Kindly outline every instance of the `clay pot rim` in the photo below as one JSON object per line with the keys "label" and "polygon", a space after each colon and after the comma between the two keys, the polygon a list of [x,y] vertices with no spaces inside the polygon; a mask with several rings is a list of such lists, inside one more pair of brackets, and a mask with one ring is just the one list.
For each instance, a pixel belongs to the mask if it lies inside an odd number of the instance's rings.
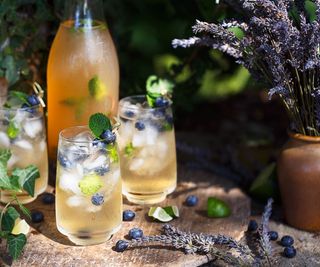
{"label": "clay pot rim", "polygon": [[309,142],[320,142],[320,135],[319,137],[311,136],[304,135],[299,133],[296,133],[289,131],[288,132],[289,137],[297,140]]}

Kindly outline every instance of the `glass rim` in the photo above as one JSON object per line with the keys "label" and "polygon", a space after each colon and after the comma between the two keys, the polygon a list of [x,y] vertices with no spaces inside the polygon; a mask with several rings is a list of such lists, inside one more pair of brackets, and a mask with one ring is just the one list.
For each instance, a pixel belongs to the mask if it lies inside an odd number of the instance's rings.
{"label": "glass rim", "polygon": [[32,110],[38,109],[42,107],[42,105],[41,104],[37,104],[37,105],[25,107],[10,107],[0,106],[0,111],[27,111],[31,109]]}
{"label": "glass rim", "polygon": [[[92,132],[91,131],[88,125],[80,125],[76,126],[72,126],[62,129],[59,133],[59,141],[62,140],[65,142],[67,142],[77,144],[91,144],[99,142],[103,142],[107,140],[105,139],[93,140],[97,137],[94,137],[93,133],[92,135],[94,139],[91,141],[81,141],[73,140],[74,136],[79,134],[85,131],[86,130],[90,132]],[[80,131],[73,135],[73,137],[67,137],[63,135],[64,133],[74,129],[82,129],[84,130]],[[115,142],[116,144],[116,141]]]}
{"label": "glass rim", "polygon": [[[131,95],[133,96],[128,96],[120,99],[119,103],[119,107],[124,108],[123,105],[123,104],[126,100],[129,102],[131,102],[127,100],[131,99],[142,99],[142,98],[146,100],[147,102],[147,98],[146,95]],[[145,112],[151,111],[164,109],[172,106],[173,102],[173,101],[169,99],[169,102],[168,106],[162,107],[139,107],[139,110],[141,110]],[[126,110],[135,111],[138,109],[134,107],[125,107]]]}

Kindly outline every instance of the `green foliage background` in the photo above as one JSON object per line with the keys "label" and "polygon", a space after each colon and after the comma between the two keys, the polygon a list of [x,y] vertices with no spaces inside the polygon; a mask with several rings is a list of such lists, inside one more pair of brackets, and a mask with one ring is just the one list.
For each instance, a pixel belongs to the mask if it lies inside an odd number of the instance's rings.
{"label": "green foliage background", "polygon": [[[197,19],[214,22],[235,16],[235,11],[223,4],[216,5],[214,0],[187,0],[183,1],[175,0],[104,0],[106,18],[116,45],[120,62],[121,74],[120,97],[133,94],[144,92],[146,78],[153,73],[172,79],[177,84],[174,95],[176,106],[183,111],[192,111],[196,103],[205,100],[215,100],[239,92],[248,86],[249,76],[247,71],[235,64],[232,59],[222,55],[218,52],[203,48],[174,49],[170,46],[173,38],[186,38],[192,34],[191,27]],[[8,80],[11,87],[15,87],[25,80],[38,80],[45,88],[46,82],[45,74],[48,55],[51,43],[57,30],[63,9],[64,0],[0,0],[0,77],[4,77]]]}

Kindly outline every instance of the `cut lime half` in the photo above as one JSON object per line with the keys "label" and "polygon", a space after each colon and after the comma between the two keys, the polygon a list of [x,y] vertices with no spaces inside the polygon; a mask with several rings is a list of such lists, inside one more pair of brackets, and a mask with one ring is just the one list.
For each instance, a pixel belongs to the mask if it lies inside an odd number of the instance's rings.
{"label": "cut lime half", "polygon": [[14,235],[24,234],[24,235],[28,234],[28,233],[30,229],[30,227],[27,222],[23,219],[18,218],[15,220],[15,224],[13,229],[11,233]]}
{"label": "cut lime half", "polygon": [[168,222],[172,220],[173,219],[163,208],[159,207],[152,207],[149,209],[148,216],[149,216],[162,222]]}
{"label": "cut lime half", "polygon": [[163,208],[166,212],[166,213],[172,217],[177,217],[175,218],[179,217],[179,211],[178,207],[174,205],[175,206],[168,206]]}

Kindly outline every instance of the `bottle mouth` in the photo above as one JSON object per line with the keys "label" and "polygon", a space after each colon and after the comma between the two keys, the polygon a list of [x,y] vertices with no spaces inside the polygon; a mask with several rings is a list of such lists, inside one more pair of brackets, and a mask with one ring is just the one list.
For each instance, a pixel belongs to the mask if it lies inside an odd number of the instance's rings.
{"label": "bottle mouth", "polygon": [[290,138],[301,141],[310,142],[320,142],[320,136],[310,136],[298,133],[293,132],[289,130],[288,129],[288,134]]}

